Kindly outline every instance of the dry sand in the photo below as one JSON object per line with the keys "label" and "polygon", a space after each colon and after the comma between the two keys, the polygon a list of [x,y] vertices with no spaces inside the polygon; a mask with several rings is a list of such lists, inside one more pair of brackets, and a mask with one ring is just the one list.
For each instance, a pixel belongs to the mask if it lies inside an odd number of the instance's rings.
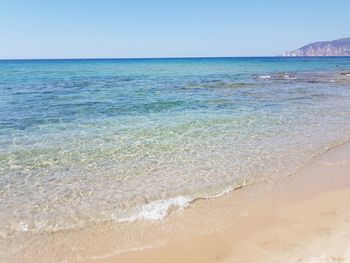
{"label": "dry sand", "polygon": [[[247,200],[247,198],[237,198],[237,195],[247,196],[246,190],[239,190],[224,197],[213,200],[205,200],[197,202],[183,212],[174,213],[175,220],[181,220],[189,216],[202,218],[199,228],[204,227],[208,228],[212,226],[213,230],[198,234],[197,227],[193,227],[193,233],[183,238],[169,239],[167,243],[157,247],[122,253],[108,257],[82,261],[86,263],[147,262],[173,263],[178,262],[240,262],[244,263],[259,262],[350,262],[350,144],[346,144],[327,152],[320,157],[315,158],[312,163],[297,174],[273,185],[269,202],[264,202],[259,198],[250,198],[250,212],[245,213],[241,212],[239,217],[235,217],[239,208],[236,200]],[[229,207],[234,208],[236,212],[230,211]],[[210,223],[204,224],[206,217]],[[219,224],[212,223],[216,218]],[[168,225],[173,223],[170,218]],[[221,210],[215,210],[219,205]],[[249,192],[256,192],[256,188]],[[234,205],[228,205],[235,201]]]}

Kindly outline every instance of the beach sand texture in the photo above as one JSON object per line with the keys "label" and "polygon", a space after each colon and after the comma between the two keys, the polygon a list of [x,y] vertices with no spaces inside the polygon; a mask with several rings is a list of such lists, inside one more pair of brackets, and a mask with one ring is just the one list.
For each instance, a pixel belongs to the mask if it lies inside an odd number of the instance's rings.
{"label": "beach sand texture", "polygon": [[[273,191],[273,202],[262,209],[258,214],[248,215],[235,220],[235,224],[206,235],[195,235],[179,240],[173,241],[161,247],[126,253],[102,259],[97,259],[83,262],[90,263],[136,262],[254,262],[344,262],[350,262],[350,145],[346,144],[330,151],[315,159],[313,163],[285,181],[276,185]],[[192,209],[200,209],[207,204],[197,202]],[[239,193],[232,193],[231,197]],[[213,204],[217,200],[211,200]]]}

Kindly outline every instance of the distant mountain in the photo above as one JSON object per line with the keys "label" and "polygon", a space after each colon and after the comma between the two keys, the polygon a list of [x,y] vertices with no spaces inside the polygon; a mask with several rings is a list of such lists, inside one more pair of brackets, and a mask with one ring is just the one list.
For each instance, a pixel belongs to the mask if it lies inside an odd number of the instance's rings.
{"label": "distant mountain", "polygon": [[342,38],[344,39],[340,39],[331,41],[324,41],[312,43],[293,51],[284,53],[284,56],[292,57],[313,56],[350,56],[350,38]]}

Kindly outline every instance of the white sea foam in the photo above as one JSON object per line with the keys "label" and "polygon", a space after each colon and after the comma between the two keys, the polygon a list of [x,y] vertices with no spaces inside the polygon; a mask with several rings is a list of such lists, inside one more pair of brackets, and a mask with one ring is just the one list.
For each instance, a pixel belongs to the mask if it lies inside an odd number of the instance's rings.
{"label": "white sea foam", "polygon": [[181,209],[187,208],[194,199],[184,196],[180,196],[165,200],[158,200],[144,205],[137,209],[135,214],[129,217],[122,218],[118,218],[114,215],[112,216],[116,221],[121,222],[131,222],[143,220],[159,220],[163,219],[168,215],[170,208],[174,207]]}
{"label": "white sea foam", "polygon": [[291,77],[290,75],[286,74],[282,77],[284,77],[284,79],[289,80],[294,80],[297,78],[295,77]]}
{"label": "white sea foam", "polygon": [[262,75],[257,78],[261,79],[271,79],[271,76],[269,75]]}
{"label": "white sea foam", "polygon": [[[228,187],[221,192],[213,196],[207,197],[207,199],[210,199],[220,197],[230,193],[236,189],[237,188],[235,188],[231,186]],[[243,186],[246,184],[244,183],[245,184],[241,186]]]}
{"label": "white sea foam", "polygon": [[19,222],[17,231],[18,230],[20,232],[27,232],[29,228],[28,224],[26,222],[22,221],[20,222]]}
{"label": "white sea foam", "polygon": [[[132,222],[144,220],[161,220],[168,216],[171,208],[180,209],[184,209],[190,206],[193,201],[200,199],[211,199],[220,197],[230,193],[238,187],[229,186],[219,193],[211,196],[204,196],[195,198],[191,198],[187,196],[180,196],[172,198],[165,200],[158,200],[144,205],[136,209],[136,212],[132,215],[128,217],[119,218],[114,213],[112,216],[113,220],[119,223]],[[240,187],[247,185],[246,180]]]}

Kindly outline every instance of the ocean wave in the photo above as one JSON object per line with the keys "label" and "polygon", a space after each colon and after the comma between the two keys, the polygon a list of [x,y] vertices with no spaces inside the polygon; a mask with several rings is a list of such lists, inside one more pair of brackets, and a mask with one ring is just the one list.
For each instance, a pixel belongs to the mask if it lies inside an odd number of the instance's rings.
{"label": "ocean wave", "polygon": [[289,75],[291,74],[287,74],[277,73],[279,74],[267,75],[261,75],[257,76],[258,79],[267,80],[271,79],[272,80],[295,80],[298,78],[294,76]]}
{"label": "ocean wave", "polygon": [[145,204],[138,208],[134,212],[134,214],[128,217],[123,217],[121,218],[114,214],[112,216],[113,220],[118,223],[129,223],[144,220],[161,220],[165,218],[169,215],[171,211],[178,209],[183,209],[187,208],[194,202],[198,200],[211,199],[218,198],[230,193],[235,190],[243,187],[249,185],[245,180],[242,184],[236,187],[230,186],[227,187],[223,190],[218,193],[211,195],[202,196],[194,198],[187,196],[180,196],[164,200],[157,200],[147,204]]}
{"label": "ocean wave", "polygon": [[294,77],[289,76],[291,75],[286,74],[284,76],[283,74],[283,79],[290,80],[295,80],[298,78]]}
{"label": "ocean wave", "polygon": [[144,205],[136,209],[136,213],[129,217],[119,218],[113,213],[112,217],[115,221],[119,223],[128,222],[133,222],[143,220],[159,220],[164,219],[172,208],[184,209],[188,207],[193,200],[192,198],[185,196],[177,196],[179,197],[172,198],[165,200],[158,200]]}
{"label": "ocean wave", "polygon": [[257,77],[260,79],[271,79],[271,76],[269,75],[261,75]]}

